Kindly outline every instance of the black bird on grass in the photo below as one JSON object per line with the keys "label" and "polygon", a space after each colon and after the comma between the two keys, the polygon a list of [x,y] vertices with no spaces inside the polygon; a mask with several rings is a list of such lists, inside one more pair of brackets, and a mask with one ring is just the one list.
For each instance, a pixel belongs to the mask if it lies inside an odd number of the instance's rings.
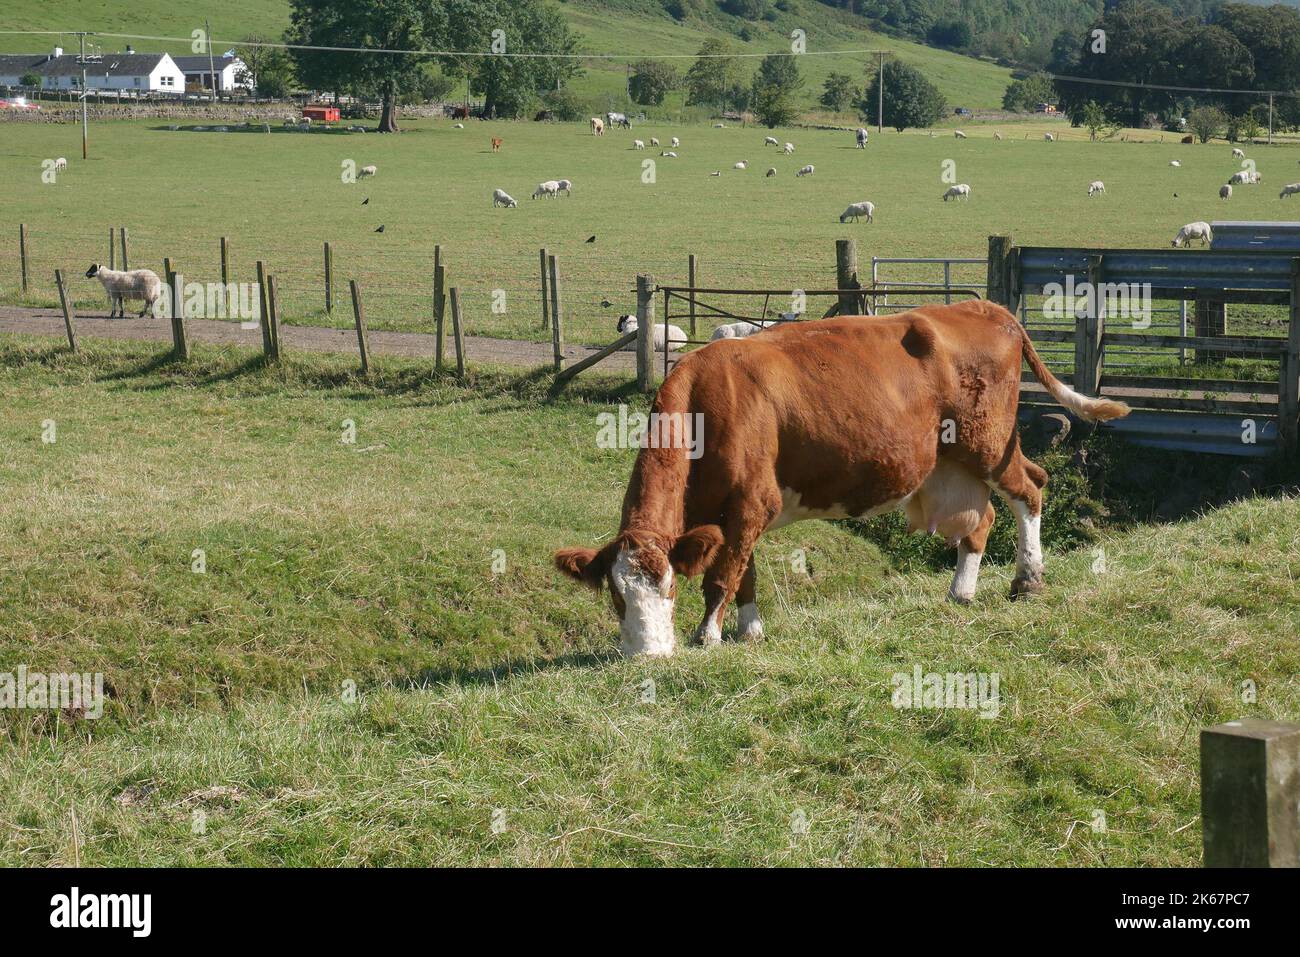
{"label": "black bird on grass", "polygon": [[595,243],[596,239],[596,235],[592,235],[587,240],[586,238],[585,243],[590,244]]}
{"label": "black bird on grass", "polygon": [[607,299],[602,299],[601,304],[602,308],[610,308],[613,304]]}
{"label": "black bird on grass", "polygon": [[368,205],[369,201],[368,197],[364,199],[363,200],[361,205]]}
{"label": "black bird on grass", "polygon": [[384,225],[380,225],[377,229],[374,230],[375,233],[382,233],[386,230]]}

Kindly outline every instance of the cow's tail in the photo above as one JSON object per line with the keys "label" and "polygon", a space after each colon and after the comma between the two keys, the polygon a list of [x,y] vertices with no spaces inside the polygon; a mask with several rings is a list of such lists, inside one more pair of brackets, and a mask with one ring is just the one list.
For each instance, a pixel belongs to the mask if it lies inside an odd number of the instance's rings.
{"label": "cow's tail", "polygon": [[1037,353],[1025,327],[1013,318],[1020,330],[1023,356],[1034,375],[1054,399],[1066,409],[1083,419],[1092,422],[1107,421],[1127,416],[1131,410],[1127,404],[1116,400],[1089,397],[1081,394],[1061,382],[1045,365]]}

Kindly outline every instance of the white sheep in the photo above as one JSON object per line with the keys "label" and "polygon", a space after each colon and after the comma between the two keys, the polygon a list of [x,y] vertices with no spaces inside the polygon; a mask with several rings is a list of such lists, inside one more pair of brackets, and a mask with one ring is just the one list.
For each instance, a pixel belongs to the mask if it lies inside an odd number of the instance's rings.
{"label": "white sheep", "polygon": [[1262,174],[1257,171],[1253,170],[1248,172],[1248,182],[1251,184],[1258,184],[1262,182]]}
{"label": "white sheep", "polygon": [[1228,182],[1229,185],[1239,185],[1249,183],[1249,172],[1244,170],[1233,173]]}
{"label": "white sheep", "polygon": [[1172,160],[1168,163],[1170,167],[1178,168],[1182,166],[1179,160]]}
{"label": "white sheep", "polygon": [[1300,194],[1300,183],[1295,183],[1291,184],[1285,185],[1279,195],[1279,198],[1285,198],[1290,195]]}
{"label": "white sheep", "polygon": [[1191,240],[1198,238],[1203,246],[1212,240],[1212,233],[1210,225],[1202,220],[1184,225],[1171,243],[1175,248],[1190,245]]}
{"label": "white sheep", "polygon": [[787,141],[782,147],[784,155],[790,155],[796,150],[793,144]]}
{"label": "white sheep", "polygon": [[859,217],[865,216],[868,223],[872,223],[874,215],[874,204],[868,201],[863,201],[849,205],[838,219],[842,224],[851,219],[856,222]]}
{"label": "white sheep", "polygon": [[855,138],[856,148],[865,149],[868,144],[869,138],[869,132],[864,128],[858,128],[855,132]]}
{"label": "white sheep", "polygon": [[775,167],[771,167],[766,171],[765,176],[769,178],[777,176],[777,171]]}
{"label": "white sheep", "polygon": [[1001,133],[997,131],[993,131],[993,139],[1001,141],[1003,138]]}
{"label": "white sheep", "polygon": [[1048,133],[1044,133],[1044,140],[1048,142],[1053,142],[1055,138],[1051,132],[1046,132]]}
{"label": "white sheep", "polygon": [[680,144],[680,141],[678,137],[675,136],[670,139],[670,147],[674,149],[678,148]]}
{"label": "white sheep", "polygon": [[[681,328],[674,325],[668,325],[668,351],[676,351],[686,344],[687,336]],[[620,335],[637,331],[638,327],[638,318],[634,315],[621,315],[618,320],[617,329]],[[653,326],[653,343],[654,351],[665,352],[664,323],[655,322]],[[623,348],[624,351],[636,351],[636,342],[634,341]]]}
{"label": "white sheep", "polygon": [[954,130],[955,138],[960,139],[965,139],[969,137],[964,132],[960,130]]}
{"label": "white sheep", "polygon": [[778,139],[770,135],[765,137],[764,142],[764,146],[774,146],[779,145]]}
{"label": "white sheep", "polygon": [[803,167],[796,172],[796,177],[801,177],[814,174],[815,168],[811,163]]}
{"label": "white sheep", "polygon": [[463,129],[465,128],[463,123],[457,123],[453,125],[454,130],[455,129]]}
{"label": "white sheep", "polygon": [[654,147],[660,147],[660,139],[653,137],[650,140],[650,145]]}
{"label": "white sheep", "polygon": [[1219,190],[1219,198],[1226,200],[1231,198],[1233,191],[1232,185],[1222,185]]}
{"label": "white sheep", "polygon": [[559,181],[544,181],[538,185],[531,197],[533,199],[541,197],[546,197],[555,196],[559,190]]}
{"label": "white sheep", "polygon": [[139,269],[127,271],[107,269],[94,262],[85,274],[87,278],[98,278],[108,295],[112,306],[109,318],[117,314],[125,316],[124,300],[128,299],[144,301],[145,305],[138,316],[142,317],[151,310],[162,294],[163,285],[156,273],[147,269]]}
{"label": "white sheep", "polygon": [[493,193],[493,207],[504,206],[507,208],[517,208],[517,201],[502,189],[496,188]]}
{"label": "white sheep", "polygon": [[65,157],[58,157],[54,162],[54,167],[55,171],[67,169],[68,165],[68,162]]}
{"label": "white sheep", "polygon": [[743,170],[747,169],[747,161],[739,161],[733,165],[733,168],[737,170]]}
{"label": "white sheep", "polygon": [[632,147],[636,150],[642,150],[646,149],[644,141],[639,139],[635,139]]}
{"label": "white sheep", "polygon": [[573,185],[571,181],[566,179],[562,179],[557,181],[557,187],[556,191],[558,195],[561,191],[567,195],[571,195]]}
{"label": "white sheep", "polygon": [[1245,154],[1243,150],[1239,148],[1233,148],[1231,152],[1232,158],[1237,159],[1245,159]]}
{"label": "white sheep", "polygon": [[666,151],[661,151],[661,157],[677,158],[677,153],[671,150]]}
{"label": "white sheep", "polygon": [[366,177],[375,176],[377,173],[377,167],[374,165],[368,165],[358,169],[358,177]]}
{"label": "white sheep", "polygon": [[713,124],[713,128],[718,129],[725,128],[725,123],[720,122]]}
{"label": "white sheep", "polygon": [[971,187],[967,184],[956,184],[944,192],[942,199],[946,202],[950,199],[956,199],[961,198],[968,201],[971,193]]}
{"label": "white sheep", "polygon": [[714,329],[710,337],[710,341],[733,338],[745,338],[751,336],[780,323],[776,320],[767,320],[754,322],[748,321],[741,321],[720,325]]}
{"label": "white sheep", "polygon": [[1105,186],[1103,181],[1098,180],[1089,184],[1088,191],[1088,195],[1090,198],[1094,196],[1105,192]]}

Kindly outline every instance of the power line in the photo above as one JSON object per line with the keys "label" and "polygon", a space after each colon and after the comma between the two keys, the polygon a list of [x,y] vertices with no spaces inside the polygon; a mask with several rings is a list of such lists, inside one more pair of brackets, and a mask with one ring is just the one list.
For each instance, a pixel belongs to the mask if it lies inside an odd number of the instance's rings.
{"label": "power line", "polygon": [[1068,76],[1048,73],[1047,75],[1054,81],[1150,90],[1210,94],[1237,94],[1271,96],[1300,96],[1300,90],[1287,91],[1279,90],[1233,89],[1200,87],[1190,87],[1156,84],[1141,83],[1130,81],[1108,80],[1096,78]]}

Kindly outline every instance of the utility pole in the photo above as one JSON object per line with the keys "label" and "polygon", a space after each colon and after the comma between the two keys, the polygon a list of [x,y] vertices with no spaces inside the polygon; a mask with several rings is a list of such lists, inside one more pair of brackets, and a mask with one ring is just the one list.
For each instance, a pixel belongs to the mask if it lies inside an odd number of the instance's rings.
{"label": "utility pole", "polygon": [[884,50],[878,51],[879,68],[878,77],[878,133],[883,133],[883,91],[884,83],[883,70]]}
{"label": "utility pole", "polygon": [[208,53],[210,72],[210,77],[212,85],[212,102],[215,104],[217,100],[217,82],[213,60],[211,30],[208,20],[205,17],[205,41]]}
{"label": "utility pole", "polygon": [[1269,93],[1269,123],[1268,142],[1271,146],[1273,142],[1274,110],[1274,93]]}
{"label": "utility pole", "polygon": [[80,45],[81,79],[82,123],[82,150],[83,160],[88,159],[88,125],[87,102],[87,79],[85,45],[86,32],[79,33]]}

